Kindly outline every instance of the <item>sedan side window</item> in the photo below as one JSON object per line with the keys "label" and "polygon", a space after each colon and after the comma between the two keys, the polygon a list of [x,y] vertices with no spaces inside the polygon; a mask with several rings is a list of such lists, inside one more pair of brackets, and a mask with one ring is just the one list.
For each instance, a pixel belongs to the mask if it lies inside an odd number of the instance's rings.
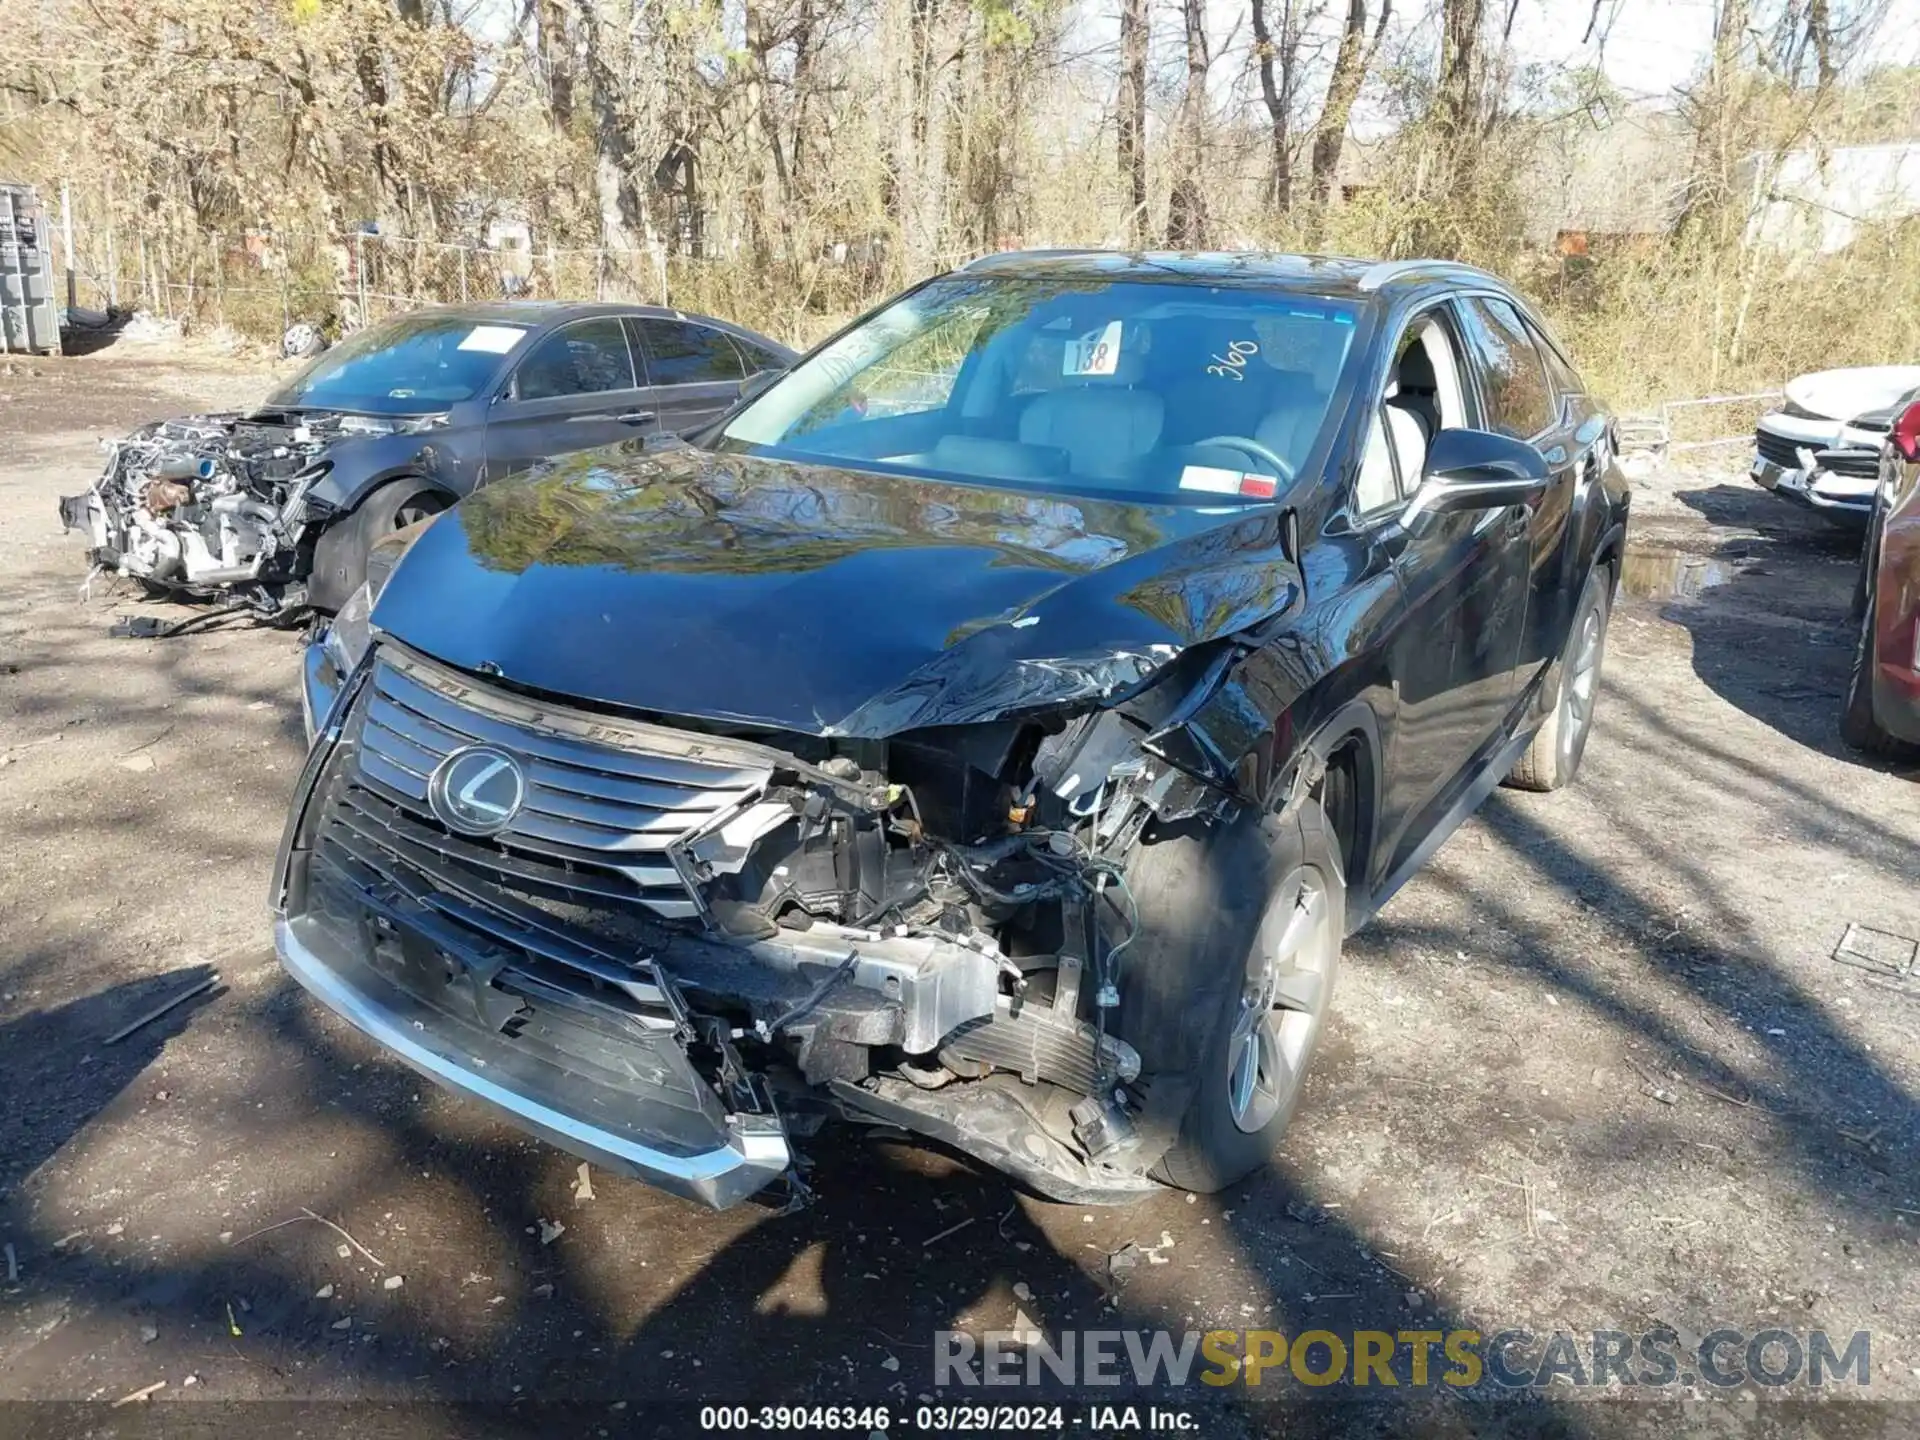
{"label": "sedan side window", "polygon": [[619,318],[610,317],[579,322],[562,328],[537,344],[520,365],[515,381],[517,397],[524,401],[635,388],[636,382],[632,356]]}
{"label": "sedan side window", "polygon": [[744,378],[747,371],[733,343],[721,331],[684,321],[644,318],[636,321],[646,349],[648,378],[651,385],[734,382]]}
{"label": "sedan side window", "polygon": [[750,340],[737,336],[731,336],[732,343],[744,358],[751,374],[772,370],[785,370],[789,364],[787,359],[768,348]]}
{"label": "sedan side window", "polygon": [[1480,373],[1488,428],[1521,440],[1530,440],[1551,427],[1558,413],[1558,403],[1542,359],[1524,323],[1509,304],[1495,297],[1476,296],[1465,299],[1460,306],[1471,350]]}

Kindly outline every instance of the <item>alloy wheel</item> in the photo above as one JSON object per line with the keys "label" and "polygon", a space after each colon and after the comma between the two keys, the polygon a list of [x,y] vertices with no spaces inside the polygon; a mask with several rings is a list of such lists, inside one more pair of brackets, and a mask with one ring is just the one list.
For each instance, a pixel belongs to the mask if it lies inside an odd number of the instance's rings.
{"label": "alloy wheel", "polygon": [[427,496],[421,495],[410,499],[401,506],[394,516],[394,529],[399,530],[429,518],[438,513],[442,507]]}
{"label": "alloy wheel", "polygon": [[1250,1133],[1261,1131],[1293,1103],[1328,1004],[1339,939],[1325,879],[1315,868],[1301,867],[1276,889],[1265,914],[1249,961],[1241,1003],[1231,1030],[1227,1057],[1229,1113],[1237,1129]]}
{"label": "alloy wheel", "polygon": [[1566,670],[1561,702],[1563,709],[1558,736],[1563,760],[1571,760],[1578,752],[1580,744],[1591,722],[1599,675],[1604,634],[1601,610],[1596,605],[1586,608]]}

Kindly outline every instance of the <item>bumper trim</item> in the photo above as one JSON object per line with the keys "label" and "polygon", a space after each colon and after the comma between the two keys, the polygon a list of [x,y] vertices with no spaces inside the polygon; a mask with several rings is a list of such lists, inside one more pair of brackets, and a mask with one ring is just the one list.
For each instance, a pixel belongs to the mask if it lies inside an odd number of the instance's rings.
{"label": "bumper trim", "polygon": [[275,918],[276,949],[286,970],[319,1001],[413,1069],[445,1087],[485,1105],[544,1140],[612,1172],[633,1177],[664,1191],[723,1210],[746,1199],[789,1169],[792,1153],[777,1120],[751,1116],[729,1118],[730,1138],[711,1150],[684,1156],[661,1151],[580,1120],[489,1079],[472,1066],[426,1042],[430,1033],[411,1026],[373,997],[350,985],[300,939],[286,919]]}
{"label": "bumper trim", "polygon": [[1804,507],[1842,525],[1864,525],[1871,515],[1872,501],[1870,496],[1857,499],[1835,499],[1815,493],[1811,481],[1798,482],[1805,472],[1779,465],[1763,456],[1756,456],[1750,468],[1749,477],[1757,485],[1780,499]]}

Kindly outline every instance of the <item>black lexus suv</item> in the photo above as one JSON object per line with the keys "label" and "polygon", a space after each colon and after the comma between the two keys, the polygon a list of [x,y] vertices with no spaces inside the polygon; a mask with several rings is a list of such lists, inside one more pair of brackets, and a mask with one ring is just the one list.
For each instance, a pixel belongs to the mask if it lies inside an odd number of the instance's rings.
{"label": "black lexus suv", "polygon": [[799,1193],[795,1141],[830,1120],[913,1131],[984,1159],[1049,1197],[1117,1201],[1162,1185],[1217,1190],[1265,1161],[1290,1118],[1327,1015],[1345,936],[1368,919],[1497,783],[1550,791],[1573,779],[1589,735],[1628,506],[1609,421],[1536,315],[1494,276],[1451,264],[1268,256],[1051,253],[1000,255],[926,282],[831,338],[696,439],[637,441],[564,457],[380,542],[365,586],[306,657],[312,747],[284,838],[273,896],[280,956],[302,985],[404,1062],[592,1162],[720,1207],[784,1178]]}

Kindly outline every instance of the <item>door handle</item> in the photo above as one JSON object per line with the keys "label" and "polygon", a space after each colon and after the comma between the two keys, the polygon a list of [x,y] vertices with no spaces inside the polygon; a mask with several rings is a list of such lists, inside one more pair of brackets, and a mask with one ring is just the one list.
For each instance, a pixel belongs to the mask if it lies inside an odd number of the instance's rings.
{"label": "door handle", "polygon": [[657,412],[649,410],[632,410],[620,414],[615,417],[618,423],[629,425],[640,425],[653,422],[657,417]]}

